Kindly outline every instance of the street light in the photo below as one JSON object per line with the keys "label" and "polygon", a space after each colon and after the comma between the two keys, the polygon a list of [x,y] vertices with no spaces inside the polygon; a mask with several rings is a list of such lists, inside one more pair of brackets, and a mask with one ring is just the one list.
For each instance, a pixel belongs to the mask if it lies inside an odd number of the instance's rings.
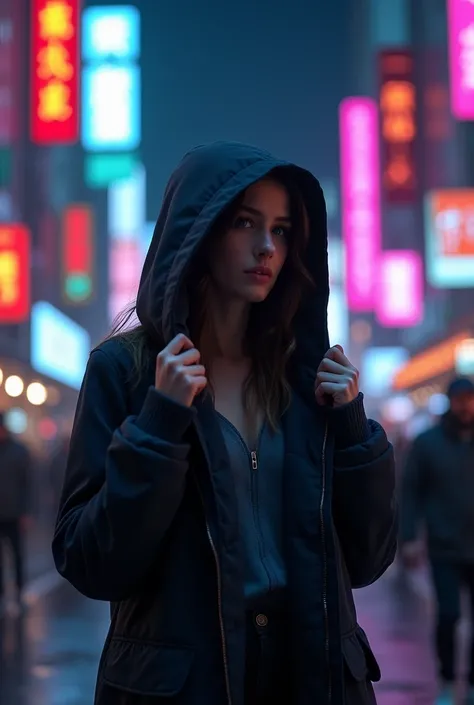
{"label": "street light", "polygon": [[47,399],[47,391],[43,384],[38,382],[34,382],[29,384],[26,394],[28,400],[32,405],[39,406],[45,403]]}
{"label": "street light", "polygon": [[9,396],[14,398],[19,397],[23,393],[24,387],[24,383],[21,377],[14,375],[10,375],[5,381],[5,391]]}

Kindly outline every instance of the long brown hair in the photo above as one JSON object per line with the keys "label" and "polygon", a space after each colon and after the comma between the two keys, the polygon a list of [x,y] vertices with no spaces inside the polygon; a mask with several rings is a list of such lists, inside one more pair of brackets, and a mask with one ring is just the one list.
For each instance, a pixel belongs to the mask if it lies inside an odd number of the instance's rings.
{"label": "long brown hair", "polygon": [[[289,405],[291,391],[287,376],[287,366],[295,347],[294,319],[306,290],[313,283],[303,260],[309,236],[308,215],[301,195],[285,169],[275,169],[270,176],[286,188],[290,201],[291,231],[287,258],[273,289],[265,301],[252,305],[245,340],[245,350],[251,360],[251,370],[244,384],[243,396],[245,407],[248,412],[262,411],[271,428],[275,430],[278,426],[280,417]],[[203,245],[192,262],[186,280],[190,306],[188,324],[191,338],[198,348],[206,320],[207,296],[209,278],[207,266],[207,253],[213,242],[225,233],[240,207],[243,193],[224,210],[215,222]],[[134,361],[134,375],[141,373],[149,362],[147,354],[149,341],[147,333],[141,325],[123,331],[135,313],[135,305],[131,304],[115,321],[109,338],[119,335],[130,350]]]}

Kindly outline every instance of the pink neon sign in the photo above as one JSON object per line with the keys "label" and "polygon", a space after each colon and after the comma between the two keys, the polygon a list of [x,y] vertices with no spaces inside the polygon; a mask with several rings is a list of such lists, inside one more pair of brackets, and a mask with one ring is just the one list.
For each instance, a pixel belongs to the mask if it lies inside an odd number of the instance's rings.
{"label": "pink neon sign", "polygon": [[418,252],[410,250],[396,250],[383,253],[379,261],[379,270],[376,303],[376,316],[381,325],[387,327],[400,327],[415,326],[422,322],[424,310],[423,299],[423,269],[421,256]]}
{"label": "pink neon sign", "polygon": [[138,241],[128,240],[112,239],[109,248],[109,281],[110,285],[109,300],[109,317],[111,321],[129,305],[136,298],[140,277],[142,265],[142,258],[140,248]]}
{"label": "pink neon sign", "polygon": [[448,0],[447,6],[448,20],[451,101],[451,109],[455,118],[459,120],[474,120],[474,0]]}
{"label": "pink neon sign", "polygon": [[373,310],[376,276],[381,245],[380,176],[380,164],[378,138],[378,109],[375,100],[363,97],[346,98],[340,106],[341,199],[343,236],[345,247],[346,294],[349,309],[358,312],[367,312]]}

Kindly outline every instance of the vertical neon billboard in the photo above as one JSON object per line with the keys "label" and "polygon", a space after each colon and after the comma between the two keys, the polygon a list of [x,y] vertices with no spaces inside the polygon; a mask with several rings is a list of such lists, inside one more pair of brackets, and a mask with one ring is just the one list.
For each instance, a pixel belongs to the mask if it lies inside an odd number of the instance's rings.
{"label": "vertical neon billboard", "polygon": [[0,224],[0,323],[21,323],[28,319],[30,311],[30,257],[31,243],[29,230],[23,225]]}
{"label": "vertical neon billboard", "polygon": [[90,7],[85,9],[83,15],[82,53],[85,63],[82,76],[82,144],[87,152],[117,151],[129,151],[137,148],[141,141],[141,70],[138,62],[140,54],[140,14],[136,7],[123,5]]}
{"label": "vertical neon billboard", "polygon": [[80,62],[79,29],[79,10],[80,0],[32,0],[32,65],[31,88],[31,138],[34,143],[43,145],[76,143],[79,135],[79,72]]}
{"label": "vertical neon billboard", "polygon": [[451,110],[454,117],[459,120],[464,121],[474,120],[474,3],[470,0],[447,0],[450,76],[451,102]]}
{"label": "vertical neon billboard", "polygon": [[90,206],[77,204],[67,207],[63,214],[62,249],[63,293],[68,303],[85,303],[90,299],[93,292],[93,269],[94,247],[93,216]]}
{"label": "vertical neon billboard", "polygon": [[343,100],[340,106],[340,143],[342,226],[346,257],[345,269],[346,273],[346,292],[349,309],[355,312],[368,312],[373,310],[377,269],[381,245],[380,164],[378,137],[378,109],[375,101],[365,97],[353,97]]}
{"label": "vertical neon billboard", "polygon": [[109,261],[109,315],[111,322],[128,305],[136,299],[143,261],[141,237],[145,225],[146,201],[146,175],[144,167],[140,165],[134,172],[130,179],[116,182],[109,187],[108,196]]}
{"label": "vertical neon billboard", "polygon": [[380,259],[379,266],[379,278],[376,302],[376,318],[383,327],[403,327],[419,325],[423,319],[423,268],[421,256],[418,252],[411,250],[394,250],[384,252]]}
{"label": "vertical neon billboard", "polygon": [[386,200],[391,203],[413,203],[417,197],[416,151],[417,121],[417,99],[414,69],[414,57],[412,51],[382,51],[380,58],[381,83],[380,90],[380,107],[382,146],[382,181]]}

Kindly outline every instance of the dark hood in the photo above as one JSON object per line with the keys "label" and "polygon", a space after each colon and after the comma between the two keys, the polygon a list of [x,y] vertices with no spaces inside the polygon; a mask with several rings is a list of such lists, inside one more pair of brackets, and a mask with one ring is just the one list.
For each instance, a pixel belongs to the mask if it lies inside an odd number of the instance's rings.
{"label": "dark hood", "polygon": [[291,171],[307,208],[310,222],[310,237],[305,264],[316,285],[311,294],[305,297],[297,316],[296,329],[297,352],[294,359],[300,371],[314,378],[318,364],[329,346],[327,326],[327,307],[329,292],[326,209],[322,190],[316,178],[308,171],[274,157],[269,153],[248,145],[229,142],[219,142],[195,148],[186,155],[173,173],[166,189],[164,199],[143,269],[137,300],[137,314],[142,324],[152,338],[159,343],[167,343],[179,332],[186,332],[188,305],[184,281],[190,262],[218,216],[235,198],[238,194],[276,168],[283,167]]}

